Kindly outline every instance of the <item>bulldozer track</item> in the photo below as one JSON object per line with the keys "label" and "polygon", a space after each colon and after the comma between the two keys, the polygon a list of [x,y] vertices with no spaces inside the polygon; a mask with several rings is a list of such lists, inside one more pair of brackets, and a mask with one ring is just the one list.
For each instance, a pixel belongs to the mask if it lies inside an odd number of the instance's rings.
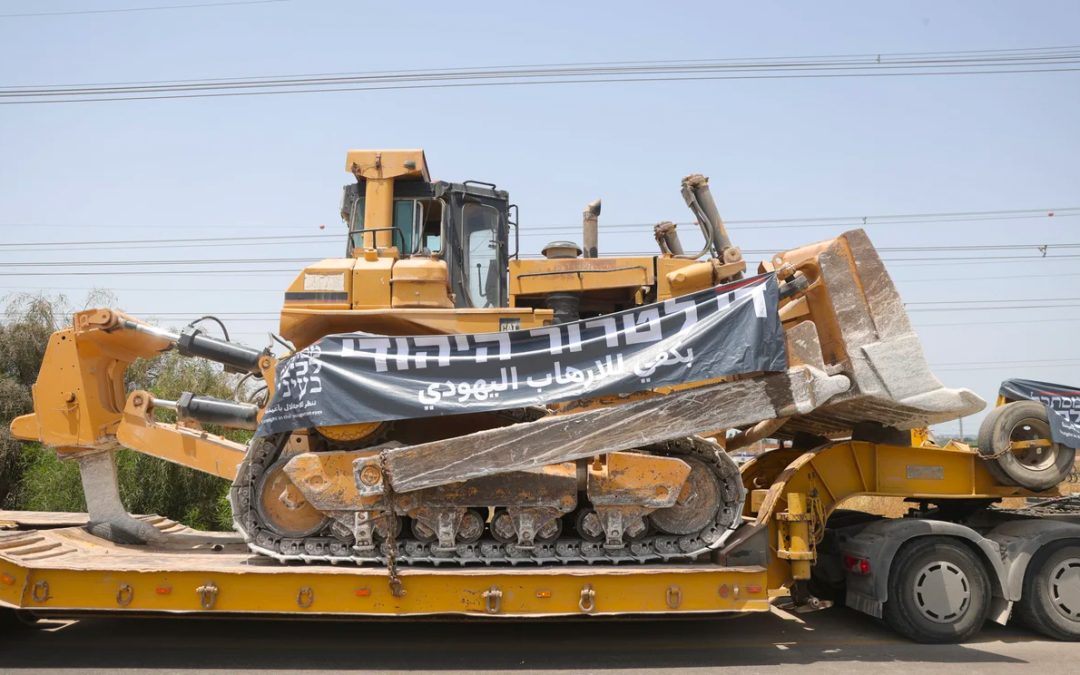
{"label": "bulldozer track", "polygon": [[352,548],[351,536],[346,539],[343,526],[331,525],[317,535],[299,539],[282,537],[273,532],[262,519],[256,507],[256,488],[264,472],[277,461],[285,444],[285,434],[253,439],[229,494],[236,529],[243,535],[251,551],[284,562],[347,564],[470,565],[619,564],[634,564],[693,559],[721,546],[739,524],[745,495],[737,465],[717,444],[699,437],[673,439],[641,448],[649,452],[666,456],[695,458],[711,468],[721,487],[721,502],[712,523],[696,533],[684,536],[652,534],[625,543],[622,548],[612,549],[599,542],[568,536],[527,548],[497,542],[488,531],[478,542],[458,545],[453,551],[435,550],[431,544],[407,536],[407,527],[390,542],[382,541],[377,555],[361,554]]}

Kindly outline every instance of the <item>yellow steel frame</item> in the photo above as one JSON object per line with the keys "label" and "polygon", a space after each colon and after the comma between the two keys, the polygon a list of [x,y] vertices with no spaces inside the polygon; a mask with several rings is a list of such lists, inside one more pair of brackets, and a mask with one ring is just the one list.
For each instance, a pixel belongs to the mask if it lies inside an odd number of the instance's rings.
{"label": "yellow steel frame", "polygon": [[581,292],[616,289],[638,289],[655,284],[654,261],[653,257],[605,257],[600,258],[548,259],[523,259],[511,260],[509,264],[509,288],[512,307],[514,298],[521,296],[544,295],[554,292]]}
{"label": "yellow steel frame", "polygon": [[122,446],[231,481],[235,479],[237,470],[247,446],[198,429],[158,422],[153,417],[152,398],[149,392],[135,391],[130,394],[121,421],[116,428],[116,439]]}
{"label": "yellow steel frame", "polygon": [[810,565],[816,558],[815,548],[830,514],[847,499],[859,495],[911,498],[930,501],[953,499],[994,499],[1035,494],[1018,487],[1000,485],[986,468],[986,460],[966,445],[951,442],[943,447],[896,446],[857,441],[842,441],[800,453],[783,449],[768,453],[743,466],[743,479],[750,493],[746,513],[756,525],[770,528],[769,587],[775,589],[788,585],[794,580],[810,578]]}
{"label": "yellow steel frame", "polygon": [[844,500],[857,495],[878,495],[935,500],[1029,495],[1024,489],[998,485],[974,451],[958,443],[942,447],[915,447],[844,441],[805,452],[779,450],[747,463],[742,475],[751,492],[746,525],[769,528],[769,560],[766,567],[729,567],[704,563],[656,566],[506,568],[404,569],[400,573],[404,594],[394,594],[385,568],[329,566],[283,567],[242,565],[247,553],[225,553],[211,562],[192,562],[192,549],[119,547],[95,540],[87,557],[57,541],[62,530],[31,532],[13,542],[0,538],[0,605],[37,611],[106,611],[301,614],[369,616],[406,616],[442,614],[532,617],[583,614],[654,614],[767,611],[769,598],[784,595],[794,581],[807,578],[826,519]]}
{"label": "yellow steel frame", "polygon": [[131,317],[115,310],[95,309],[76,313],[73,327],[54,332],[50,338],[36,382],[33,387],[34,413],[15,418],[11,426],[13,435],[20,439],[39,441],[53,447],[108,449],[116,446],[113,437],[124,406],[124,370],[137,358],[149,358],[171,346],[167,339],[119,328],[123,321],[135,321]]}
{"label": "yellow steel frame", "polygon": [[153,556],[149,556],[143,569],[94,570],[20,566],[2,557],[0,550],[0,606],[44,612],[115,611],[181,613],[236,613],[377,616],[411,616],[440,614],[524,617],[535,616],[744,612],[769,610],[765,568],[678,567],[598,568],[407,570],[400,572],[403,591],[396,596],[387,582],[386,570],[371,568],[313,567],[251,567],[240,570],[205,569],[155,570]]}
{"label": "yellow steel frame", "polygon": [[[152,393],[137,390],[124,398],[124,371],[137,358],[148,358],[172,347],[166,338],[123,327],[124,323],[138,320],[115,310],[95,309],[76,313],[73,327],[56,332],[50,338],[33,392],[34,412],[17,418],[11,423],[12,435],[22,440],[37,441],[54,448],[64,457],[88,450],[114,450],[121,446],[231,480],[246,450],[245,446],[189,426],[158,423],[152,413]],[[273,393],[275,359],[265,355],[259,363],[269,394]]]}

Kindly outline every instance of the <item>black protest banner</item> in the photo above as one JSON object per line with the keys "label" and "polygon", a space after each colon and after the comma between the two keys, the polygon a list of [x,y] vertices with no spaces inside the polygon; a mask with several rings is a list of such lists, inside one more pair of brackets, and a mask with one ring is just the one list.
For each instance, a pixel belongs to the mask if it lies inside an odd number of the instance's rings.
{"label": "black protest banner", "polygon": [[531,406],[608,395],[627,394],[647,389],[738,374],[786,370],[787,364],[784,335],[778,316],[778,285],[774,274],[766,274],[676,298],[607,315],[530,330],[481,334],[390,336],[356,333],[327,336],[278,365],[276,390],[257,431],[257,436],[310,427],[456,414]]}

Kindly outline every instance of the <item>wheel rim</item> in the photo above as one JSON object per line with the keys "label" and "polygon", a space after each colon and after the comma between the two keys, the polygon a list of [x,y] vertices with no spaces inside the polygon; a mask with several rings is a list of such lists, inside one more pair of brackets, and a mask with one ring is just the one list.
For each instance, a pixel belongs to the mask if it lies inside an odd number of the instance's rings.
{"label": "wheel rim", "polygon": [[926,565],[916,574],[913,591],[916,606],[924,617],[936,623],[954,623],[970,606],[971,590],[967,575],[955,564],[945,561],[936,561]]}
{"label": "wheel rim", "polygon": [[[1048,446],[1034,446],[1012,451],[1012,454],[1021,465],[1032,470],[1044,470],[1054,466],[1057,459],[1057,445],[1052,443]],[[1047,422],[1033,418],[1026,418],[1021,420],[1011,429],[1009,438],[1010,442],[1041,440],[1051,438],[1050,429]]]}
{"label": "wheel rim", "polygon": [[1067,558],[1056,565],[1051,571],[1048,585],[1051,599],[1057,610],[1072,620],[1080,620],[1080,558]]}

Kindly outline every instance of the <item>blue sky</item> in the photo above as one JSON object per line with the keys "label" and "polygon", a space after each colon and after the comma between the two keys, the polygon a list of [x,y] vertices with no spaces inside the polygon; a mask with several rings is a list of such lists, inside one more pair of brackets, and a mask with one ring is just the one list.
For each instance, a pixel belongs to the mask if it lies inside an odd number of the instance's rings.
{"label": "blue sky", "polygon": [[[523,229],[564,224],[574,238],[584,203],[602,196],[601,251],[651,251],[651,230],[604,232],[604,225],[689,219],[678,190],[680,177],[693,171],[708,174],[723,215],[729,220],[1080,207],[1080,72],[940,77],[637,83],[338,93],[189,100],[0,106],[0,230],[3,243],[56,241],[55,251],[0,250],[3,262],[332,257],[344,251],[344,233],[337,214],[346,148],[424,147],[436,178],[496,181],[521,207]],[[431,4],[312,1],[89,15],[0,17],[0,86],[157,80],[522,64],[1005,49],[1080,43],[1080,4],[1073,2],[986,2],[528,3]],[[911,312],[940,378],[991,399],[1001,378],[1018,376],[1080,384],[1080,357],[1075,356],[1080,308],[961,311],[951,304],[946,311]],[[222,313],[243,340],[262,344],[291,272],[218,276],[210,266],[177,266],[153,275],[58,275],[116,268],[21,266],[0,277],[0,293],[39,289],[65,293],[78,303],[90,287],[113,289],[121,307],[135,312]],[[967,261],[952,266],[946,256],[931,264],[896,263],[889,266],[906,301],[1079,298],[1080,261]],[[877,246],[1080,243],[1080,217],[869,226]],[[311,234],[339,233],[342,239],[304,243],[148,249],[65,247],[63,241]],[[732,226],[732,236],[744,249],[781,250],[832,236],[844,228],[749,229]],[[184,2],[10,0],[0,3],[0,14],[180,4]],[[556,235],[549,230],[524,238],[525,252],[535,252]],[[206,274],[169,275],[170,269],[206,269]],[[295,268],[299,265],[255,264],[244,269]]]}

